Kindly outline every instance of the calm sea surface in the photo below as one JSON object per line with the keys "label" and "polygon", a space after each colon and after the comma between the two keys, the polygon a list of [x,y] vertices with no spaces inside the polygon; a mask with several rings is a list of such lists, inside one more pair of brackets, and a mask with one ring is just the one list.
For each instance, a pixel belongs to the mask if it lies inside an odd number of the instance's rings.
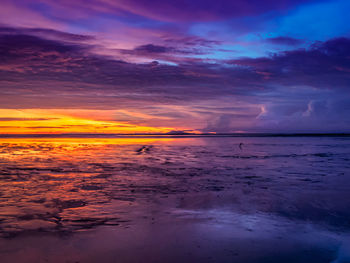
{"label": "calm sea surface", "polygon": [[350,137],[199,137],[192,138],[72,138],[0,139],[0,262],[309,262],[350,262]]}

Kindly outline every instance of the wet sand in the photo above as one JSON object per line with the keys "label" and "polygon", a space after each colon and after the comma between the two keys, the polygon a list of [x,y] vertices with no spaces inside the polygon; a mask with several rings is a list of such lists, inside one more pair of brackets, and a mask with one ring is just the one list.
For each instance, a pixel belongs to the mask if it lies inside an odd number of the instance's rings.
{"label": "wet sand", "polygon": [[205,138],[95,139],[91,138],[57,139],[0,139],[0,262],[350,262],[350,139],[345,137],[279,138],[229,138]]}

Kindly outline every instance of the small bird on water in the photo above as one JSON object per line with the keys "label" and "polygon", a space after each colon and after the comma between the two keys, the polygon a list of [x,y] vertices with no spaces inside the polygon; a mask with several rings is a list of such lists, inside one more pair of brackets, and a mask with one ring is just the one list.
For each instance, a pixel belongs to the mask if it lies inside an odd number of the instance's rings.
{"label": "small bird on water", "polygon": [[139,153],[137,154],[140,154],[145,153],[150,151],[150,148],[152,148],[152,146],[143,146],[135,152]]}
{"label": "small bird on water", "polygon": [[243,143],[242,142],[239,144],[239,148],[242,150]]}

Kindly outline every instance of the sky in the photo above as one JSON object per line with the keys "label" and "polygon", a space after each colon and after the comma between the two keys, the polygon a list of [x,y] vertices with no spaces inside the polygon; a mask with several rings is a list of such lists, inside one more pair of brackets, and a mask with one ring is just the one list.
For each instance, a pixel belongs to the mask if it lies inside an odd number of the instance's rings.
{"label": "sky", "polygon": [[350,1],[346,0],[171,0],[2,0],[0,11],[0,133],[166,133],[170,132],[221,133],[258,132],[279,133],[314,132],[350,132]]}

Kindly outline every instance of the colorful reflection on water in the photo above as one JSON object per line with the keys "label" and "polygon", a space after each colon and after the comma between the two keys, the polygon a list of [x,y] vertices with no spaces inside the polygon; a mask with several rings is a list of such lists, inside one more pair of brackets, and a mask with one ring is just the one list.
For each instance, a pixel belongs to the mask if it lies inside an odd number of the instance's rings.
{"label": "colorful reflection on water", "polygon": [[[179,239],[190,240],[205,236],[204,241],[198,241],[202,248],[201,255],[208,253],[208,241],[223,242],[225,249],[235,247],[241,251],[236,257],[246,262],[263,262],[261,256],[276,246],[286,247],[291,240],[279,243],[277,236],[289,235],[294,241],[300,237],[313,240],[307,242],[320,245],[313,253],[321,255],[318,262],[329,262],[336,258],[350,228],[350,173],[350,138],[202,138],[133,138],[97,139],[89,138],[53,139],[0,139],[0,234],[3,239],[19,240],[37,234],[67,236],[89,231],[94,231],[98,237],[102,227],[111,229],[125,238],[126,229],[138,233],[139,243],[145,230],[152,226],[151,236],[163,233],[164,242],[169,245],[161,259],[170,262],[166,255],[172,255],[172,243],[168,239],[174,225],[178,226]],[[251,257],[249,250],[240,246],[238,240],[258,242],[265,253],[257,251],[255,257]],[[236,252],[227,253],[214,245],[211,253],[221,253],[220,262],[229,262]],[[200,255],[195,253],[190,257],[181,256],[175,259],[180,260],[186,259],[198,260]],[[301,252],[296,249],[296,262],[300,262]],[[185,249],[190,249],[194,244],[187,244]],[[209,257],[201,260],[211,262]],[[149,242],[155,246],[160,244]],[[317,237],[317,243],[312,237]],[[300,249],[305,249],[305,243]],[[128,256],[124,255],[127,263]]]}

